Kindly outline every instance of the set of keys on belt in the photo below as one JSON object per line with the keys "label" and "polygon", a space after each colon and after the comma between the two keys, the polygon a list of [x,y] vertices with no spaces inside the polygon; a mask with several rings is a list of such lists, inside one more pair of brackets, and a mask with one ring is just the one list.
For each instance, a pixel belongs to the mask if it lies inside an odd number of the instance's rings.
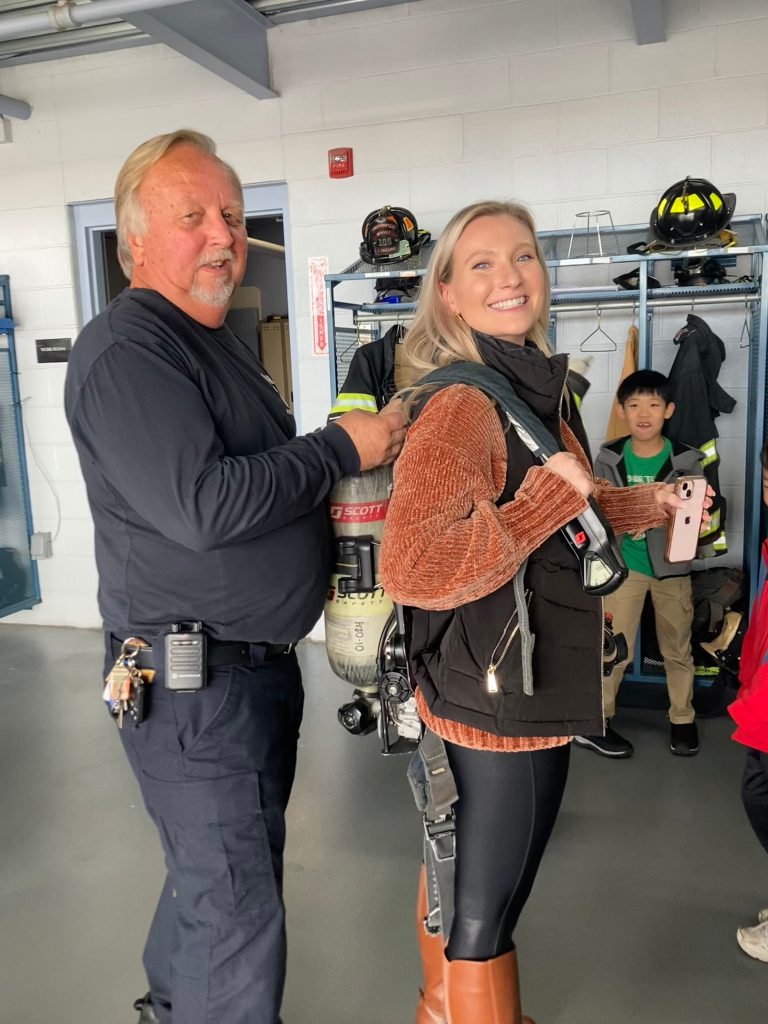
{"label": "set of keys on belt", "polygon": [[135,637],[130,637],[122,642],[121,649],[106,679],[103,697],[119,727],[122,728],[125,715],[129,716],[135,726],[139,726],[144,720],[145,714],[144,702],[145,686],[153,681],[155,674],[154,669],[138,669],[136,662],[138,653],[149,646],[143,639]]}

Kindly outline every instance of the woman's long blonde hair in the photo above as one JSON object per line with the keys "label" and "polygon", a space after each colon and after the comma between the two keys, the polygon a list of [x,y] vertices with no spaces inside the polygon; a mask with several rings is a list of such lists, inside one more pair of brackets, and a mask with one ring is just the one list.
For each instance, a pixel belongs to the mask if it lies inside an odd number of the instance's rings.
{"label": "woman's long blonde hair", "polygon": [[453,256],[456,244],[467,226],[479,217],[507,215],[521,222],[532,233],[536,255],[544,270],[545,283],[544,300],[539,318],[529,332],[529,338],[540,350],[549,355],[551,351],[548,339],[548,329],[550,298],[550,285],[544,257],[535,233],[535,224],[531,213],[524,205],[512,202],[482,201],[465,207],[452,218],[436,243],[420,290],[416,314],[404,341],[404,373],[407,385],[411,387],[422,377],[434,369],[455,361],[482,362],[472,336],[471,328],[451,311],[440,295],[439,285],[450,282],[453,269]]}

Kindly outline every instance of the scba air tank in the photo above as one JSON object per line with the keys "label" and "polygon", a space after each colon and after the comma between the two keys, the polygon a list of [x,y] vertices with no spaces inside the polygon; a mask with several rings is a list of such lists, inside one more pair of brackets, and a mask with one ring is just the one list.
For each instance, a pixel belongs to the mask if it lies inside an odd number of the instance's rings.
{"label": "scba air tank", "polygon": [[[330,511],[337,548],[342,540],[356,538],[362,539],[362,558],[351,552],[337,552],[337,563],[331,578],[325,608],[326,647],[330,665],[335,674],[356,687],[376,686],[379,674],[379,647],[386,624],[393,610],[393,602],[382,589],[378,571],[379,548],[392,485],[392,470],[390,466],[383,466],[341,480],[331,492]],[[347,582],[365,575],[365,552],[370,547],[369,583],[372,589],[355,592],[355,584]],[[371,538],[369,547],[364,538]]]}

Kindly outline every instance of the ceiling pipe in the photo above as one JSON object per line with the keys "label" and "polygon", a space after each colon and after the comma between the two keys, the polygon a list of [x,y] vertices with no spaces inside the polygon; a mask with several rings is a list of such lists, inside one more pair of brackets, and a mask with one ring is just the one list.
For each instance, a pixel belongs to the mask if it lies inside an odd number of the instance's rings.
{"label": "ceiling pipe", "polygon": [[96,0],[87,4],[77,4],[67,0],[61,1],[43,9],[26,14],[0,17],[0,40],[19,39],[38,35],[53,34],[121,18],[132,13],[165,7],[187,2],[187,0]]}
{"label": "ceiling pipe", "polygon": [[23,120],[27,120],[31,116],[32,110],[31,106],[26,102],[4,95],[0,94],[0,116],[4,116],[11,117]]}
{"label": "ceiling pipe", "polygon": [[276,254],[285,255],[285,247],[282,245],[251,237],[248,237],[247,244],[253,248],[255,248]]}

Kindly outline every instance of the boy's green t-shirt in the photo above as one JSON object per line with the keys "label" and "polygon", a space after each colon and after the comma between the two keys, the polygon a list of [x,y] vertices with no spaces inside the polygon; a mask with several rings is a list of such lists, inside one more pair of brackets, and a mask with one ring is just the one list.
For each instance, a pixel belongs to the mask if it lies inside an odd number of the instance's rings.
{"label": "boy's green t-shirt", "polygon": [[[670,441],[664,437],[661,451],[656,455],[647,458],[636,456],[632,450],[631,438],[627,438],[623,450],[623,456],[628,486],[655,482],[659,472],[671,454],[672,447]],[[622,542],[621,552],[628,569],[649,576],[655,576],[650,560],[644,532],[637,540],[626,534]]]}

